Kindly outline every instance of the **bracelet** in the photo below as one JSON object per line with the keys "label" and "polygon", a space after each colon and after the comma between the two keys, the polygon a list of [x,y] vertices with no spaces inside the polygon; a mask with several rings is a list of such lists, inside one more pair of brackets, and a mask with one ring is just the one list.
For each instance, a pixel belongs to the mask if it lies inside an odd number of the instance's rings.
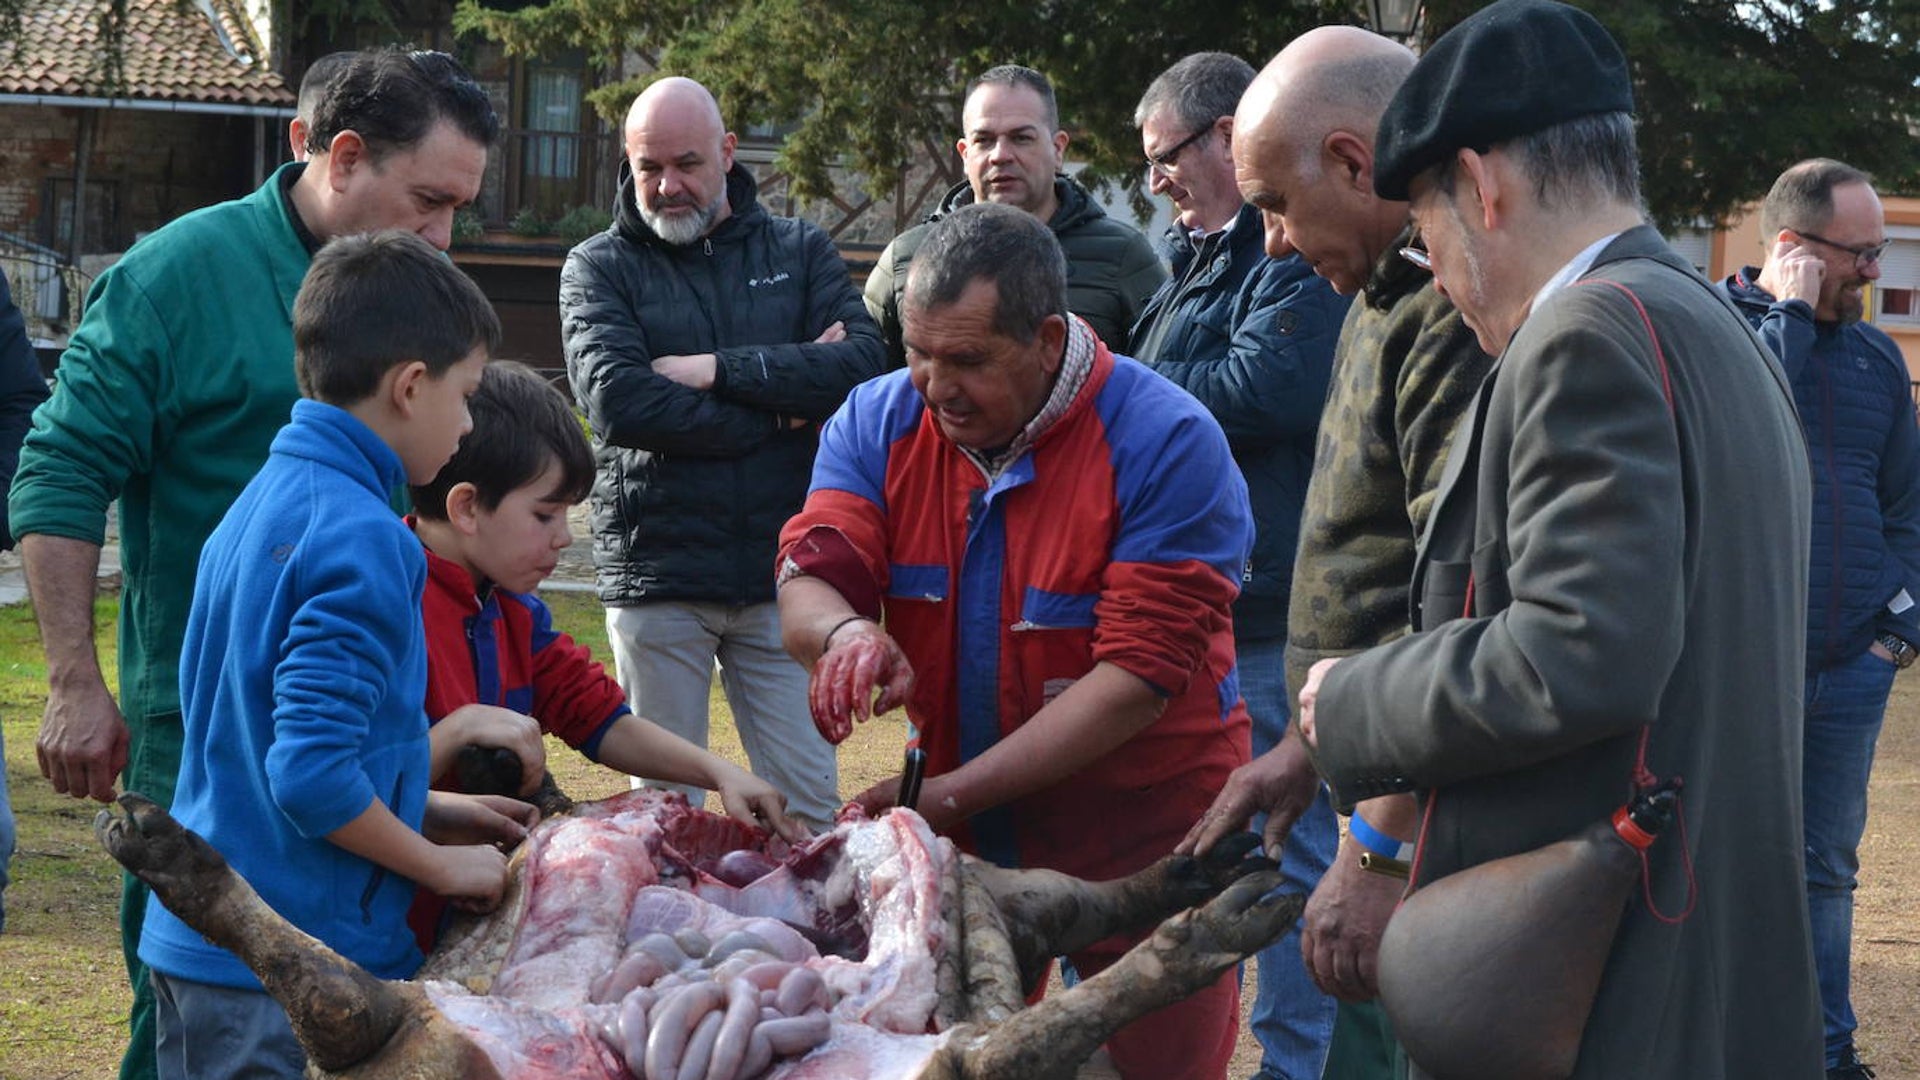
{"label": "bracelet", "polygon": [[1356,812],[1349,818],[1349,834],[1354,841],[1367,851],[1379,857],[1397,860],[1404,862],[1412,857],[1412,842],[1398,840],[1375,828]]}
{"label": "bracelet", "polygon": [[831,641],[834,635],[842,628],[852,622],[859,621],[876,622],[876,620],[862,614],[853,614],[841,619],[830,628],[822,638],[821,654],[824,656],[831,648]]}
{"label": "bracelet", "polygon": [[1359,860],[1360,868],[1364,871],[1406,880],[1410,875],[1410,864],[1403,860],[1379,855],[1371,851],[1362,851]]}

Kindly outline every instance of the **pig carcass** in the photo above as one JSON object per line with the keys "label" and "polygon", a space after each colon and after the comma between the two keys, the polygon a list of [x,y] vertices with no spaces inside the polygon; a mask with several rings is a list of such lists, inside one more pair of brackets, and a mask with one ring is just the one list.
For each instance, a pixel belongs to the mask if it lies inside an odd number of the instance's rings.
{"label": "pig carcass", "polygon": [[[639,790],[540,823],[515,855],[509,893],[495,913],[453,927],[413,981],[380,981],[278,917],[206,842],[136,793],[120,797],[121,814],[102,810],[94,826],[103,845],[189,925],[242,958],[287,1011],[316,1077],[704,1080],[872,1077],[893,1080],[1068,1076],[1123,1024],[1195,991],[1281,935],[1298,917],[1305,898],[1272,892],[1280,879],[1265,860],[1246,858],[1252,836],[1200,858],[1169,857],[1130,877],[1096,884],[1048,871],[1011,871],[959,854],[910,810],[854,820],[794,848],[731,820],[691,808],[679,794]],[[1110,969],[1027,1009],[1023,1003],[1053,957],[1162,920],[1154,933]]]}

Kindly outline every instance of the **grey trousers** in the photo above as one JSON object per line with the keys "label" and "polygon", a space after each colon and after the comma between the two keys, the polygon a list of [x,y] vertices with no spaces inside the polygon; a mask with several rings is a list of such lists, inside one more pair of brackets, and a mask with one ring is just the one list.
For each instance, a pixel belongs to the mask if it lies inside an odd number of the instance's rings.
{"label": "grey trousers", "polygon": [[[836,751],[814,728],[808,704],[808,674],[782,647],[777,606],[774,602],[742,606],[696,602],[666,601],[607,608],[607,627],[618,681],[636,713],[704,748],[708,746],[710,692],[716,658],[719,664],[721,683],[753,772],[777,787],[788,799],[788,812],[816,830],[828,828],[839,805]],[[681,789],[699,806],[704,794],[699,790],[648,781],[648,786]]]}
{"label": "grey trousers", "polygon": [[261,989],[244,990],[174,978],[149,969],[156,1000],[156,1049],[160,1080],[302,1080],[307,1061],[282,1007]]}

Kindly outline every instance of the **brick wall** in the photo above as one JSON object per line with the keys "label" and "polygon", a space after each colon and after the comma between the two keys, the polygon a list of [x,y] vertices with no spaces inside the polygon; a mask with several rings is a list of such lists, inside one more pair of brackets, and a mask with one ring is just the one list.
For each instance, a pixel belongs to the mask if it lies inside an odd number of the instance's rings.
{"label": "brick wall", "polygon": [[[107,236],[88,236],[86,248],[93,252],[120,250],[135,237],[193,209],[243,194],[252,188],[256,119],[124,109],[93,110],[96,126],[88,181],[112,184],[116,211]],[[80,109],[30,106],[0,106],[0,229],[42,244],[47,240],[47,178],[72,179]],[[279,157],[285,157],[283,125],[267,120],[269,147]],[[66,240],[62,236],[52,245],[64,252]]]}

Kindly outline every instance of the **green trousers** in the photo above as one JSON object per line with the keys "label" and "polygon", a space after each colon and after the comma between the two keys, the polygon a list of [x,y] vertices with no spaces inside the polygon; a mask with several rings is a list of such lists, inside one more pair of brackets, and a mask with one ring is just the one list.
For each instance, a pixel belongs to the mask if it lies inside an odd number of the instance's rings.
{"label": "green trousers", "polygon": [[[146,967],[137,954],[150,889],[131,874],[124,874],[120,913],[123,953],[134,998],[129,1016],[129,1042],[120,1067],[119,1080],[157,1080],[155,998]],[[139,793],[164,807],[171,807],[181,760],[183,727],[180,714],[175,712],[128,721],[130,733],[128,763],[122,778],[122,791]]]}
{"label": "green trousers", "polygon": [[1375,1002],[1355,1004],[1339,1002],[1322,1080],[1407,1080],[1408,1060],[1398,1046],[1385,1013]]}

